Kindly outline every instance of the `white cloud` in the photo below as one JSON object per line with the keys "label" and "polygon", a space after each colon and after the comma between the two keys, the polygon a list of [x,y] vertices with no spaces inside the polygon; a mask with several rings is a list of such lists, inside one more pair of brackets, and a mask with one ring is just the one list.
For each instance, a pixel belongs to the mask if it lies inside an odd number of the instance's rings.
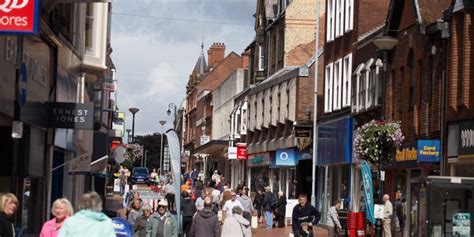
{"label": "white cloud", "polygon": [[131,107],[137,107],[141,110],[136,114],[135,134],[149,134],[161,130],[158,120],[172,120],[165,114],[169,103],[180,104],[185,95],[185,85],[201,50],[200,45],[204,36],[205,54],[212,42],[224,42],[227,46],[226,53],[233,51],[240,54],[250,42],[254,34],[252,25],[253,21],[252,15],[255,10],[255,1],[251,0],[140,0],[129,1],[123,0],[113,2],[113,12],[129,13],[142,15],[184,19],[192,19],[217,22],[237,22],[241,24],[246,24],[250,26],[223,25],[189,22],[159,20],[118,15],[113,15],[112,23],[112,46],[114,50],[112,56],[117,68],[118,92],[118,106],[121,111],[126,111],[126,127],[131,129],[131,115],[127,109]]}

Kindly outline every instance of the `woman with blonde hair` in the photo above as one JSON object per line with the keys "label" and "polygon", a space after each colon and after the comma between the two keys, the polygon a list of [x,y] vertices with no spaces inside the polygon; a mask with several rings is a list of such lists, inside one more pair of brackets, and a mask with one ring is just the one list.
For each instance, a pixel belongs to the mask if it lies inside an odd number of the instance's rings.
{"label": "woman with blonde hair", "polygon": [[54,218],[44,223],[44,224],[40,233],[40,237],[57,237],[61,228],[63,224],[66,219],[74,214],[74,211],[72,206],[69,200],[65,198],[60,198],[62,199],[58,199],[53,203],[52,207],[51,212],[54,217]]}
{"label": "woman with blonde hair", "polygon": [[19,203],[17,198],[14,194],[10,193],[2,193],[4,194],[0,194],[0,236],[3,237],[11,237],[15,236],[15,229],[13,224],[9,219],[15,214],[17,210],[18,204]]}

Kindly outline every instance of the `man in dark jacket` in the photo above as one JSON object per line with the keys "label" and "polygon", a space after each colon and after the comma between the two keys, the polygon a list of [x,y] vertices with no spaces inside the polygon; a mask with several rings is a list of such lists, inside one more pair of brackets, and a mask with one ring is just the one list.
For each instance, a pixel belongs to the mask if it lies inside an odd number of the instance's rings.
{"label": "man in dark jacket", "polygon": [[286,207],[287,201],[285,196],[283,192],[279,191],[278,194],[279,198],[277,203],[276,214],[278,223],[278,227],[281,228],[285,227],[285,223]]}
{"label": "man in dark jacket", "polygon": [[309,223],[309,228],[312,232],[312,226],[318,224],[320,219],[320,214],[316,209],[315,207],[308,203],[308,199],[306,194],[300,194],[298,200],[299,198],[299,204],[294,207],[292,214],[292,224],[293,232],[295,237],[300,237],[300,232],[299,228],[302,222],[307,222]]}
{"label": "man in dark jacket", "polygon": [[264,211],[266,226],[267,229],[271,230],[273,225],[273,215],[272,200],[274,196],[273,195],[271,192],[271,188],[268,186],[266,187],[265,188],[265,192],[263,201],[262,206]]}
{"label": "man in dark jacket", "polygon": [[193,216],[196,212],[196,208],[194,203],[190,197],[188,192],[184,190],[181,194],[182,198],[181,199],[181,207],[183,214],[183,222],[182,220],[183,226],[183,232],[187,235],[189,235],[189,231],[192,223]]}
{"label": "man in dark jacket", "polygon": [[193,220],[189,233],[189,237],[220,237],[220,224],[217,216],[212,210],[212,201],[210,198],[206,198],[204,202],[204,208],[196,214]]}

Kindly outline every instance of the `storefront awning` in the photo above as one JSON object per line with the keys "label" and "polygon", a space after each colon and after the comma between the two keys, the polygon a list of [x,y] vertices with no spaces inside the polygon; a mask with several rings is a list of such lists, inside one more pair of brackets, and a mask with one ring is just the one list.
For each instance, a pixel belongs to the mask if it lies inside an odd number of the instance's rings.
{"label": "storefront awning", "polygon": [[214,153],[222,151],[227,147],[229,146],[229,141],[227,140],[212,140],[202,145],[195,150],[195,154],[196,153],[213,154]]}

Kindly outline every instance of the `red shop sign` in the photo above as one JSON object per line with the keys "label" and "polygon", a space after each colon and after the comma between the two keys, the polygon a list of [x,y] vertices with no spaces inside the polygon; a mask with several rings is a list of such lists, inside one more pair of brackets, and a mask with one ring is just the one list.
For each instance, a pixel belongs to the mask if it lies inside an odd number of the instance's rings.
{"label": "red shop sign", "polygon": [[237,159],[244,160],[248,159],[247,158],[247,153],[246,146],[244,145],[237,145]]}
{"label": "red shop sign", "polygon": [[39,9],[39,0],[0,0],[0,33],[27,34],[36,34],[38,29]]}

